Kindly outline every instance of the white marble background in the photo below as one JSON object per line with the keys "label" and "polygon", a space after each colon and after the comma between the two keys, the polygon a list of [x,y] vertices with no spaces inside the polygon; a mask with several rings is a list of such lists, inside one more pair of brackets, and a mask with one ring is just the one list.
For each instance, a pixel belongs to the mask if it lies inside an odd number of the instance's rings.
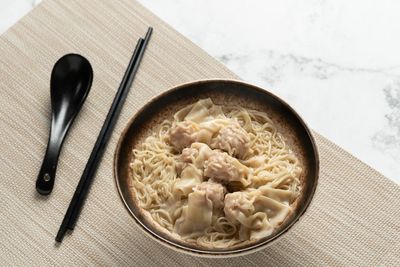
{"label": "white marble background", "polygon": [[[310,126],[390,178],[400,183],[400,109],[400,1],[396,0],[308,0],[304,1],[240,0],[140,0],[140,2],[227,66],[245,80],[269,89],[289,102],[303,117]],[[0,0],[0,34],[8,28],[40,1],[26,0]]]}

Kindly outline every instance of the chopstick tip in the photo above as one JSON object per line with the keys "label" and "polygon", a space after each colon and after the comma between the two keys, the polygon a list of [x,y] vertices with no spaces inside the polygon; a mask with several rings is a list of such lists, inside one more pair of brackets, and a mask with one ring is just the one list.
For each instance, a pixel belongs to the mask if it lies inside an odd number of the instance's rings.
{"label": "chopstick tip", "polygon": [[57,243],[61,243],[63,239],[67,229],[65,228],[60,228],[56,236],[55,240]]}
{"label": "chopstick tip", "polygon": [[148,27],[148,30],[146,34],[145,39],[149,39],[149,38],[153,31],[153,28],[152,27]]}

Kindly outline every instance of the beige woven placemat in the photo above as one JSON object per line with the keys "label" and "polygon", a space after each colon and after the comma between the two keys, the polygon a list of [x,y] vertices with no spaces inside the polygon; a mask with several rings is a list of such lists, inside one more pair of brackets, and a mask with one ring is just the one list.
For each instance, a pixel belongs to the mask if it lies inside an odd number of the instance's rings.
{"label": "beige woven placemat", "polygon": [[[234,74],[141,6],[132,0],[116,1],[49,1],[43,3],[0,38],[0,171],[0,265],[37,265],[78,265],[199,266],[220,265],[239,266],[268,265],[292,266],[353,265],[400,265],[400,188],[392,182],[319,135],[315,133],[321,158],[320,182],[314,200],[307,213],[284,238],[264,250],[245,257],[212,260],[187,256],[165,248],[141,233],[124,207],[117,193],[112,173],[113,154],[118,137],[129,118],[150,98],[172,86],[192,80],[206,78],[237,78]],[[49,78],[53,64],[62,54],[76,52],[87,57],[93,65],[95,76],[91,93],[70,132],[61,155],[55,188],[51,196],[44,198],[35,193],[35,182],[47,142],[50,115]],[[148,25],[154,26],[154,34],[101,165],[78,224],[72,236],[67,236],[61,246],[55,246],[54,238],[126,67],[138,37],[144,35]]]}

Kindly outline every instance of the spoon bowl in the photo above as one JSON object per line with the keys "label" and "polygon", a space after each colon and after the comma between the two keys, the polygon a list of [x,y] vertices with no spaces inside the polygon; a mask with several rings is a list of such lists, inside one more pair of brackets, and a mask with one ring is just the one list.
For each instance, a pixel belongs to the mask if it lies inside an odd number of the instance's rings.
{"label": "spoon bowl", "polygon": [[76,116],[79,112],[90,90],[93,78],[93,71],[91,65],[88,60],[80,55],[74,54],[67,54],[60,58],[53,67],[50,84],[51,99],[52,115],[50,132],[48,144],[46,152],[36,183],[36,188],[39,193],[45,195],[49,194],[52,190],[54,185],[55,177],[59,154],[64,140],[67,133]]}

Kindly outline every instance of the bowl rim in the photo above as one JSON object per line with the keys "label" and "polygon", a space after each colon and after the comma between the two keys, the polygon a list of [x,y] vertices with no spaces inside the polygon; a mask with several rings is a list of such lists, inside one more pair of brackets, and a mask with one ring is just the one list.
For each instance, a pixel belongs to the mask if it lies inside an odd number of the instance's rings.
{"label": "bowl rim", "polygon": [[[320,172],[320,161],[318,149],[314,138],[310,129],[300,115],[285,101],[268,90],[258,86],[237,79],[213,78],[211,79],[200,79],[187,82],[172,86],[166,90],[154,96],[139,109],[135,113],[126,124],[120,135],[114,152],[113,163],[113,174],[116,186],[120,197],[125,207],[134,219],[139,228],[154,240],[163,245],[173,250],[194,256],[212,258],[223,258],[240,256],[249,254],[260,250],[273,244],[280,239],[283,235],[287,234],[306,212],[314,198],[315,192],[318,184]],[[270,239],[259,243],[256,242],[250,246],[226,251],[214,251],[190,248],[167,239],[159,235],[139,219],[131,209],[130,205],[126,201],[119,182],[118,173],[119,152],[127,133],[140,114],[142,114],[147,108],[160,99],[176,91],[184,89],[186,87],[211,82],[232,83],[245,86],[257,91],[268,95],[284,105],[296,118],[304,129],[311,144],[314,158],[315,168],[315,180],[310,191],[310,195],[306,200],[303,207],[295,218],[283,229]]]}

